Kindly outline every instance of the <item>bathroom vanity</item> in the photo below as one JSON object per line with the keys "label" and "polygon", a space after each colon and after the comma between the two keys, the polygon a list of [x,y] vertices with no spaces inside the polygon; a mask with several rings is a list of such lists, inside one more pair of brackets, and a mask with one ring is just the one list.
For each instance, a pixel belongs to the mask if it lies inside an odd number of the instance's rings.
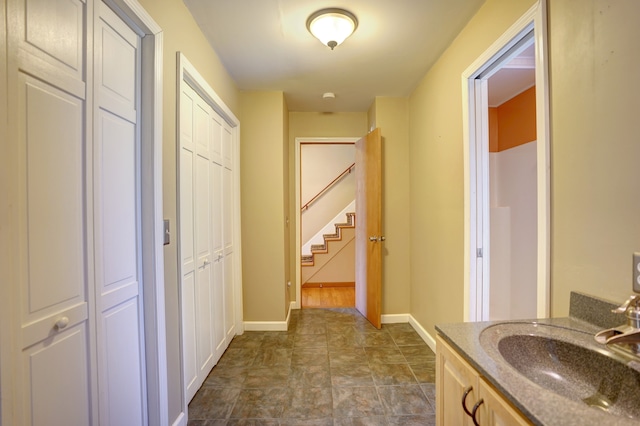
{"label": "bathroom vanity", "polygon": [[437,326],[436,411],[438,425],[563,425],[640,425],[640,360],[619,353],[596,341],[594,337],[599,330],[623,323],[623,317],[609,314],[616,305],[573,292],[570,317],[524,321],[511,321],[447,324]]}

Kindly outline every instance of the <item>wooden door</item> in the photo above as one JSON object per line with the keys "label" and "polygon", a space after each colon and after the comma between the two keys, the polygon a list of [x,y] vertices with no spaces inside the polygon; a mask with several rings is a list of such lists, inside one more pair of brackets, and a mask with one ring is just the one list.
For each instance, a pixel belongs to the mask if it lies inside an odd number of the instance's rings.
{"label": "wooden door", "polygon": [[377,328],[381,328],[381,258],[383,237],[381,226],[382,152],[380,129],[376,129],[356,142],[356,288],[356,308]]}

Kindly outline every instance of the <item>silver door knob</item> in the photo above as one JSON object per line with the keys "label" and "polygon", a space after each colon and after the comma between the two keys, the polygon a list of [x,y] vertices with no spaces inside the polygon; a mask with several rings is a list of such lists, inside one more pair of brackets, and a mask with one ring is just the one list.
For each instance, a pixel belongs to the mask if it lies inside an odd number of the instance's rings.
{"label": "silver door knob", "polygon": [[386,239],[386,237],[384,236],[380,236],[379,239],[379,241],[385,241]]}
{"label": "silver door knob", "polygon": [[379,240],[378,236],[371,236],[370,235],[369,240],[373,242],[377,242]]}

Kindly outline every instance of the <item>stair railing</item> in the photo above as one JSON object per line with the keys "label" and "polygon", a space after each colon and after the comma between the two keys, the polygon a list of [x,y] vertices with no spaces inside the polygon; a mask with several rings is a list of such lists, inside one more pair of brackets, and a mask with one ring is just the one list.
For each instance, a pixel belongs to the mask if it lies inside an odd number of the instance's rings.
{"label": "stair railing", "polygon": [[301,208],[301,212],[309,208],[311,204],[312,204],[325,193],[336,184],[349,174],[350,174],[355,167],[355,162],[346,169],[341,173],[332,181],[320,191],[304,205]]}

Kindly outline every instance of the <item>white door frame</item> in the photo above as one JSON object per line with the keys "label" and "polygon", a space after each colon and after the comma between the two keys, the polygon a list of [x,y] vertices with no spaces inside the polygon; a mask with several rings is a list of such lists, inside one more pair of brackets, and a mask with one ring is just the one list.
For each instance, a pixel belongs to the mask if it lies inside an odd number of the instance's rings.
{"label": "white door frame", "polygon": [[[537,289],[536,312],[538,317],[547,317],[549,313],[550,265],[550,155],[549,106],[547,44],[546,0],[539,0],[530,9],[462,73],[463,112],[464,200],[464,321],[488,320],[488,286],[483,286],[489,279],[489,216],[488,147],[487,112],[480,108],[482,101],[486,102],[486,79],[489,75],[478,81],[478,76],[500,62],[502,56],[530,31],[534,29],[535,55],[537,158],[537,233]],[[478,255],[478,249],[484,249],[482,254]]]}
{"label": "white door frame", "polygon": [[162,167],[162,118],[163,52],[163,32],[159,26],[136,0],[103,0],[135,31],[142,37],[141,120],[141,179],[142,257],[145,350],[148,420],[150,424],[169,425],[166,342],[164,276],[164,249]]}
{"label": "white door frame", "polygon": [[[179,141],[180,133],[179,125],[180,103],[182,85],[187,84],[231,126],[233,142],[233,171],[234,179],[232,199],[233,215],[233,237],[234,251],[232,272],[234,283],[235,334],[242,334],[244,330],[242,294],[242,260],[240,206],[240,121],[200,74],[182,52],[177,52],[178,71],[176,89],[176,111],[177,119],[176,137]],[[187,406],[186,395],[184,395],[184,369],[183,350],[184,346],[182,332],[180,331],[181,360],[180,366],[182,401],[182,414],[186,420]],[[175,239],[178,246],[178,259],[181,259],[179,237]],[[182,277],[181,262],[178,260],[178,268],[179,276]],[[179,230],[180,210],[178,208],[178,222],[175,228]],[[179,306],[182,307],[181,291],[179,291]]]}
{"label": "white door frame", "polygon": [[292,309],[301,309],[301,206],[301,166],[300,162],[301,146],[304,143],[311,143],[320,144],[324,143],[329,144],[341,142],[351,142],[355,144],[360,138],[356,137],[295,137],[295,214],[296,234],[295,243],[296,247],[295,252],[296,276],[296,299]]}

